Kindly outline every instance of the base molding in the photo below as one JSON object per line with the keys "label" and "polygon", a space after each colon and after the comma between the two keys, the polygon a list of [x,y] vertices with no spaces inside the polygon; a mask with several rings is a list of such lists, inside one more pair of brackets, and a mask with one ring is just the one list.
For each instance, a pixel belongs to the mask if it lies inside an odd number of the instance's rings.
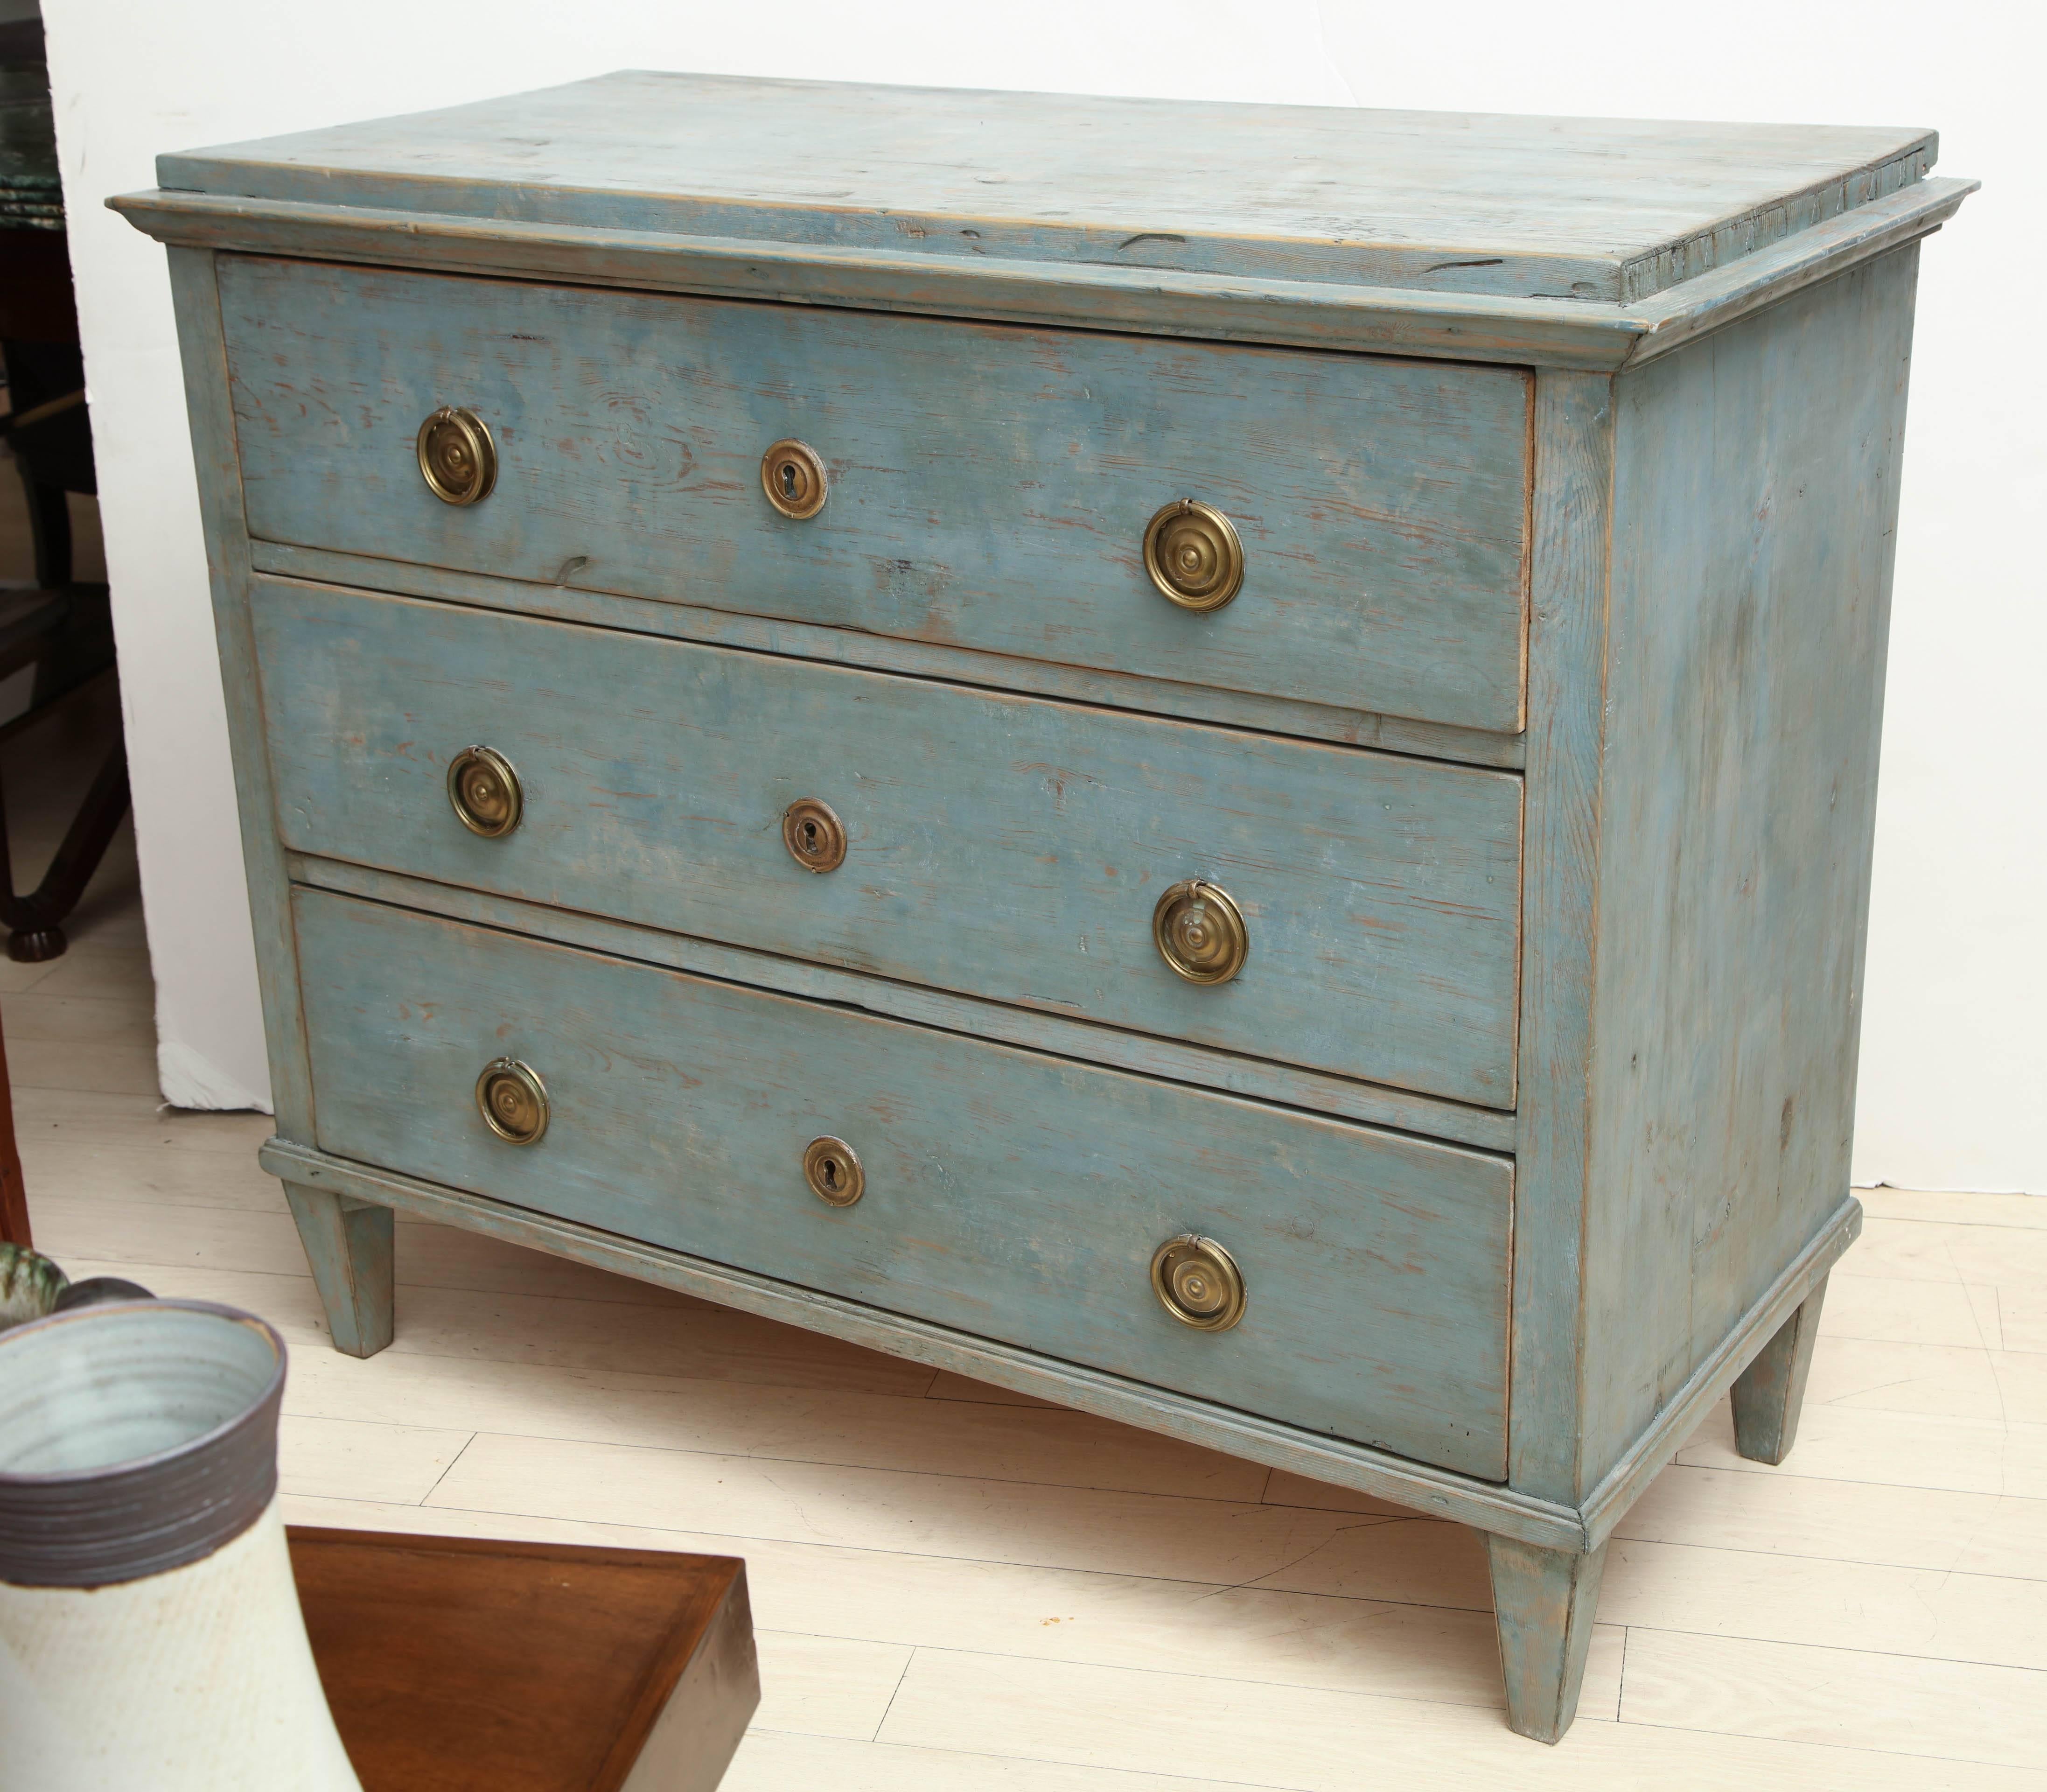
{"label": "base molding", "polygon": [[1581,1508],[1589,1548],[1598,1548],[1611,1536],[1619,1519],[1717,1402],[1825,1278],[1862,1229],[1863,1208],[1852,1194],[1835,1210],[1808,1244],[1743,1317],[1720,1346],[1705,1359],[1587,1497]]}

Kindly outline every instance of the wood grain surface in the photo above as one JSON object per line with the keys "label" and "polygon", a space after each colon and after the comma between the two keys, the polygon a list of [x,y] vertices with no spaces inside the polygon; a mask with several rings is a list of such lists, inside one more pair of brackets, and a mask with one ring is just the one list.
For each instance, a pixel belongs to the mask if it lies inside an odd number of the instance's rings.
{"label": "wood grain surface", "polygon": [[327,857],[291,853],[287,864],[295,881],[725,981],[738,982],[1066,1057],[1507,1154],[1513,1151],[1517,1125],[1513,1111],[1476,1107],[1201,1046],[1189,1041],[1107,1028],[1040,1009],[1022,1008],[537,904]]}
{"label": "wood grain surface", "polygon": [[[1128,338],[227,257],[219,270],[249,529],[254,537],[731,610],[1507,733],[1521,726],[1530,380],[1519,370]],[[1166,600],[1144,573],[1141,543],[1155,511],[1190,497],[1223,509],[1244,543],[1244,589],[1225,609],[1193,614]],[[474,506],[443,505],[420,478],[413,443],[424,418],[451,404],[476,411],[497,442],[496,490]],[[827,505],[805,522],[776,513],[760,486],[763,451],[791,436],[809,442],[830,470]]]}
{"label": "wood grain surface", "polygon": [[1554,300],[1020,259],[939,257],[892,247],[848,250],[732,238],[683,237],[594,226],[525,223],[286,199],[261,199],[158,189],[107,200],[141,230],[181,247],[465,273],[1099,331],[1591,371],[1612,371],[1647,359],[1941,227],[1980,183],[1940,177],[1918,180],[1631,305]]}
{"label": "wood grain surface", "polygon": [[1535,579],[1532,602],[1520,1032],[1523,1056],[1516,1113],[1517,1216],[1514,1291],[1512,1483],[1548,1499],[1574,1504],[1585,1490],[1579,1464],[1582,1403],[1581,1306],[1589,1173],[1585,1110],[1598,888],[1599,759],[1606,707],[1602,673],[1607,621],[1613,444],[1612,381],[1600,375],[1546,370],[1538,376],[1536,413]]}
{"label": "wood grain surface", "polygon": [[1581,1554],[1545,1550],[1490,1534],[1486,1541],[1510,1726],[1518,1733],[1549,1744],[1558,1742],[1577,1715],[1591,1643],[1608,1545]]}
{"label": "wood grain surface", "polygon": [[[1506,1310],[1511,1167],[1504,1160],[427,918],[308,889],[294,899],[323,1148],[339,1154],[1012,1343],[1491,1479],[1503,1473]],[[1200,1333],[1174,1322],[1151,1292],[1147,1267],[1156,1245],[1186,1232],[1219,1238],[1237,1258],[1250,1291],[1250,1312],[1233,1331]],[[524,1148],[493,1140],[476,1114],[472,1087],[486,1062],[504,1055],[528,1062],[547,1082],[552,1114],[545,1137]],[[829,1133],[849,1141],[864,1162],[868,1192],[854,1207],[830,1209],[807,1192],[799,1166],[807,1140]]]}
{"label": "wood grain surface", "polygon": [[[1488,1105],[1512,1105],[1519,895],[1520,780],[1512,776],[458,608],[258,579],[252,598],[280,830],[292,848]],[[1198,877],[1222,884],[1244,911],[1252,952],[1237,977],[1212,988],[1186,983],[1163,961],[1152,938],[1153,908],[1169,886]],[[446,795],[448,761],[478,741],[509,757],[525,794],[518,829],[486,840],[460,824]],[[780,833],[784,809],[806,797],[830,803],[849,836],[845,864],[822,876],[795,862]]]}
{"label": "wood grain surface", "polygon": [[1600,898],[1587,1110],[1593,1210],[1585,1236],[1585,1476],[1600,1477],[1847,1197],[1877,763],[1917,250],[1908,246],[1623,378],[1616,388],[1612,587],[1599,828]]}
{"label": "wood grain surface", "polygon": [[159,158],[164,188],[470,216],[497,223],[558,223],[710,237],[748,236],[822,249],[911,246],[931,257],[1106,262],[1120,268],[1318,278],[1535,298],[1632,301],[1919,180],[1933,161],[1937,138],[1925,129],[1648,122],[1229,104],[624,72],[536,93]]}
{"label": "wood grain surface", "polygon": [[[527,1543],[291,1526],[287,1536],[308,1633],[336,1726],[366,1792],[706,1792],[716,1785],[760,1697],[744,1562],[731,1558],[559,1543]],[[663,1736],[663,1718],[673,1709],[691,1734]]]}
{"label": "wood grain surface", "polygon": [[357,587],[688,641],[939,680],[1454,762],[1513,770],[1523,764],[1525,736],[1485,732],[1259,694],[1078,667],[680,603],[455,571],[409,562],[263,541],[249,544],[253,570],[304,582]]}

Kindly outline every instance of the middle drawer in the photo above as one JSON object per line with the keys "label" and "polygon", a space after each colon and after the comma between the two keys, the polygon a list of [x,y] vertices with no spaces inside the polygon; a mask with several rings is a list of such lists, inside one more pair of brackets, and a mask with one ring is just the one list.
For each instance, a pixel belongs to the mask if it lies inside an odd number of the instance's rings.
{"label": "middle drawer", "polygon": [[[1513,1103],[1522,792],[1515,776],[435,603],[259,579],[252,606],[281,835],[289,848],[1502,1109]],[[1240,911],[1248,952],[1229,981],[1201,985],[1174,972],[1155,938],[1155,908],[1169,888],[1198,879],[1222,888]],[[519,785],[517,825],[495,838],[471,832],[451,806],[450,762],[477,745],[503,756]],[[803,799],[826,804],[845,830],[843,861],[820,876],[791,856],[783,819]]]}

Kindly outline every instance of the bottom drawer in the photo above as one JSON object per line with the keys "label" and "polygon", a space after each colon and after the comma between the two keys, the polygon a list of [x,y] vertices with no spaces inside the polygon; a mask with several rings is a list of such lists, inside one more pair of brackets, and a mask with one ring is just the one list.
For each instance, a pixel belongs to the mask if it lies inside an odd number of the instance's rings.
{"label": "bottom drawer", "polygon": [[[1511,1165],[1502,1159],[302,888],[293,894],[319,1145],[329,1151],[1484,1477],[1503,1478]],[[1248,1301],[1233,1329],[1198,1331],[1173,1318],[1151,1289],[1154,1250],[1182,1233],[1220,1240],[1240,1268]],[[505,1143],[483,1121],[473,1092],[485,1064],[504,1056],[529,1065],[545,1084],[547,1128],[531,1145]],[[830,1206],[806,1185],[805,1148],[822,1134],[847,1140],[861,1163],[865,1190],[853,1206]]]}

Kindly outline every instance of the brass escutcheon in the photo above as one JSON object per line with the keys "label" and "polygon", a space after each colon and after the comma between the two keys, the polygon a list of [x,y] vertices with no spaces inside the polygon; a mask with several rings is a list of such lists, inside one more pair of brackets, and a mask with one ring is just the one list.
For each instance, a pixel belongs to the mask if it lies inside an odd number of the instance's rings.
{"label": "brass escutcheon", "polygon": [[861,1199],[865,1186],[864,1171],[857,1154],[844,1140],[828,1136],[813,1139],[805,1151],[803,1166],[805,1179],[813,1194],[834,1207],[849,1207]]}
{"label": "brass escutcheon", "polygon": [[1230,602],[1241,586],[1244,567],[1244,550],[1236,529],[1225,514],[1205,503],[1190,498],[1163,506],[1150,521],[1143,540],[1143,557],[1147,571],[1159,590],[1178,606],[1199,613],[1217,610]]}
{"label": "brass escutcheon", "polygon": [[508,834],[519,825],[523,812],[523,793],[517,774],[508,759],[489,746],[474,745],[459,753],[450,763],[446,784],[451,804],[464,826],[479,836],[493,839]]}
{"label": "brass escutcheon", "polygon": [[764,491],[776,510],[794,520],[806,520],[817,515],[824,506],[828,495],[826,469],[822,459],[809,445],[795,439],[785,439],[770,446],[761,461],[761,478]]}
{"label": "brass escutcheon", "polygon": [[513,1145],[530,1145],[538,1141],[547,1131],[550,1108],[546,1090],[537,1073],[520,1060],[501,1057],[486,1065],[475,1085],[475,1103],[489,1130],[498,1138]]}
{"label": "brass escutcheon", "polygon": [[1165,892],[1154,909],[1154,943],[1168,966],[1182,977],[1199,985],[1216,985],[1231,980],[1242,970],[1248,953],[1248,927],[1242,913],[1227,891],[1198,879],[1177,883]]}
{"label": "brass escutcheon", "polygon": [[1243,1277],[1230,1253],[1218,1242],[1190,1233],[1169,1240],[1158,1248],[1151,1263],[1151,1279],[1155,1293],[1170,1315],[1192,1328],[1209,1331],[1225,1331],[1237,1324],[1245,1311],[1247,1297]]}
{"label": "brass escutcheon", "polygon": [[795,861],[813,873],[823,873],[834,870],[844,861],[848,842],[843,823],[828,804],[815,799],[802,799],[791,804],[783,817],[782,830],[785,846]]}
{"label": "brass escutcheon", "polygon": [[482,420],[467,408],[443,407],[430,415],[420,426],[416,445],[419,468],[429,489],[444,502],[458,506],[475,504],[488,495],[495,483],[497,457],[493,439]]}

